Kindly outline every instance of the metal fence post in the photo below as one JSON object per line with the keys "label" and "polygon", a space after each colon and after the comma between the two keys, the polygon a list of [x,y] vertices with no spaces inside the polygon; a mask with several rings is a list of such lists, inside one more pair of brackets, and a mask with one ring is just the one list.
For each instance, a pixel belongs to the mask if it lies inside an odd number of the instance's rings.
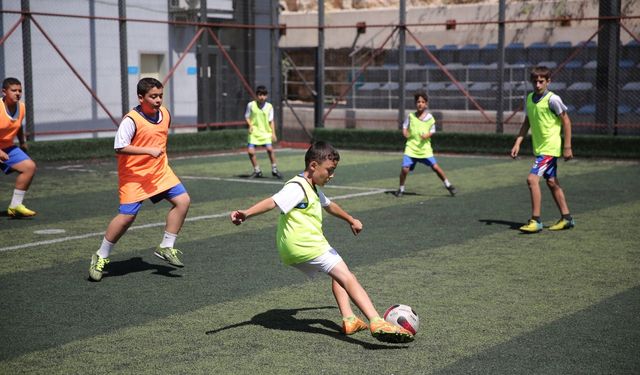
{"label": "metal fence post", "polygon": [[320,128],[324,127],[323,119],[324,109],[324,82],[325,78],[324,73],[324,56],[325,58],[324,49],[324,1],[318,1],[318,44],[316,54],[315,90],[316,92],[314,117],[315,119],[315,127]]}
{"label": "metal fence post", "polygon": [[26,111],[26,126],[27,140],[31,141],[35,139],[34,134],[34,114],[33,91],[33,75],[32,64],[31,43],[30,22],[31,18],[30,9],[30,4],[29,0],[21,0],[21,9],[25,18],[22,23],[23,64],[24,74],[23,80],[24,88],[24,96]]}
{"label": "metal fence post", "polygon": [[118,0],[119,24],[120,69],[121,87],[121,108],[123,117],[130,109],[128,99],[129,92],[128,83],[128,69],[127,36],[126,13],[126,0]]}

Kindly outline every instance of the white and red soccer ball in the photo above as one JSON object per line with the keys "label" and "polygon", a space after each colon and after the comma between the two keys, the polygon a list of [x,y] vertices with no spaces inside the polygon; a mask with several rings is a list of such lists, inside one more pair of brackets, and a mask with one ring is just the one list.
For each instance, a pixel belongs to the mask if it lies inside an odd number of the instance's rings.
{"label": "white and red soccer ball", "polygon": [[410,306],[401,304],[395,304],[388,308],[385,312],[383,318],[388,322],[395,325],[403,328],[410,332],[414,335],[417,333],[419,326],[419,319],[418,315]]}

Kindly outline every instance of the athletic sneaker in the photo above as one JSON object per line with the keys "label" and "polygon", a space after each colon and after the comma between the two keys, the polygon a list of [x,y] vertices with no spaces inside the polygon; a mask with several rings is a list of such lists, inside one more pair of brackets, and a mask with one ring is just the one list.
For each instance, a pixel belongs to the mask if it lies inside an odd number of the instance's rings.
{"label": "athletic sneaker", "polygon": [[361,319],[355,316],[348,318],[343,318],[343,333],[346,335],[351,335],[357,332],[368,329],[367,324]]}
{"label": "athletic sneaker", "polygon": [[370,330],[373,337],[380,341],[387,342],[398,343],[402,343],[414,341],[414,337],[408,330],[394,325],[386,321],[381,318],[378,318],[371,322],[370,323]]}
{"label": "athletic sneaker", "polygon": [[448,186],[450,187],[446,187],[446,188],[449,192],[451,196],[455,196],[457,193],[457,192],[456,188],[452,185]]}
{"label": "athletic sneaker", "polygon": [[519,228],[520,231],[527,233],[535,233],[540,232],[543,228],[543,224],[533,219],[530,219],[528,223],[529,224],[524,225]]}
{"label": "athletic sneaker", "polygon": [[562,230],[567,229],[573,228],[575,226],[575,222],[573,218],[571,220],[567,220],[563,218],[561,218],[557,223],[549,227],[549,230],[554,231]]}
{"label": "athletic sneaker", "polygon": [[250,176],[249,174],[249,178],[259,178],[263,177],[262,171],[254,171]]}
{"label": "athletic sneaker", "polygon": [[26,217],[31,217],[36,215],[36,212],[29,209],[25,206],[25,205],[21,204],[14,207],[8,207],[7,212],[8,216],[17,218]]}
{"label": "athletic sneaker", "polygon": [[402,197],[404,193],[402,190],[398,189],[397,191],[392,194],[397,197]]}
{"label": "athletic sneaker", "polygon": [[99,281],[102,279],[104,267],[111,261],[107,258],[102,258],[97,254],[93,254],[91,260],[91,264],[89,270],[89,274],[90,278],[94,281]]}
{"label": "athletic sneaker", "polygon": [[155,251],[154,254],[158,257],[166,261],[170,264],[177,267],[185,267],[178,257],[178,253],[182,253],[182,251],[174,248],[166,247],[162,247],[158,246]]}
{"label": "athletic sneaker", "polygon": [[272,170],[272,176],[278,179],[282,179],[283,177],[281,173],[276,169]]}

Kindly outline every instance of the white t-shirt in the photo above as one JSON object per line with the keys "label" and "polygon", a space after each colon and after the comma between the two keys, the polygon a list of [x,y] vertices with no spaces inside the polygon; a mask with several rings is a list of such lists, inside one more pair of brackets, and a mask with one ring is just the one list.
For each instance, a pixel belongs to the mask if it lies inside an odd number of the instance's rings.
{"label": "white t-shirt", "polygon": [[[288,183],[277,193],[272,196],[272,198],[280,209],[282,213],[286,214],[299,204],[305,200],[305,193],[302,187],[296,183]],[[331,201],[318,189],[318,194],[322,208],[330,205]]]}
{"label": "white t-shirt", "polygon": [[[424,112],[421,119],[420,117],[419,119],[424,122],[431,120],[431,118],[433,118],[432,114],[427,112]],[[402,126],[404,129],[408,129],[410,125],[410,117],[406,116]],[[429,133],[433,134],[434,133],[436,132],[436,126],[435,121],[434,123],[430,129]]]}
{"label": "white t-shirt", "polygon": [[[114,149],[121,149],[131,144],[131,142],[135,134],[136,130],[135,122],[129,116],[125,116],[121,122],[116,133],[114,141]],[[159,113],[157,123],[160,123],[162,120],[162,113],[160,110]]]}
{"label": "white t-shirt", "polygon": [[[253,102],[249,102],[247,105],[245,113],[245,119],[250,119],[251,115],[251,106]],[[273,108],[271,105],[271,109],[268,114],[268,121],[271,122],[275,119],[274,118]],[[264,105],[261,109],[259,103],[257,103],[260,110],[262,110],[265,108],[266,104],[266,101],[265,103],[265,107]]]}

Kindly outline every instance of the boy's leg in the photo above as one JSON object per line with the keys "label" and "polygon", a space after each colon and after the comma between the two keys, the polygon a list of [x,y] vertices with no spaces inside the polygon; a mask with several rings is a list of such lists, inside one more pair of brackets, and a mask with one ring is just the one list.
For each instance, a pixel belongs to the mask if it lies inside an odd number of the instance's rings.
{"label": "boy's leg", "polygon": [[23,200],[26,192],[29,188],[36,171],[36,164],[30,159],[25,159],[11,166],[12,170],[18,173],[15,184],[15,188],[11,202],[7,211],[8,215],[14,217],[28,217],[35,216],[36,212],[27,208],[23,203]]}
{"label": "boy's leg", "polygon": [[575,223],[570,213],[563,190],[560,185],[557,177],[553,177],[546,180],[548,186],[551,192],[555,202],[561,214],[561,219],[555,224],[549,227],[550,230],[558,230],[569,229],[575,226]]}
{"label": "boy's leg", "polygon": [[334,279],[332,279],[332,290],[342,317],[343,323],[342,329],[344,334],[350,335],[360,331],[368,329],[368,325],[355,315],[352,309],[349,296],[345,289]]}
{"label": "boy's leg", "polygon": [[405,189],[405,182],[408,175],[410,171],[410,167],[402,167],[401,170],[399,177],[399,187],[395,194],[397,197],[401,197],[404,193]]}
{"label": "boy's leg", "polygon": [[259,166],[256,155],[255,146],[250,146],[247,148],[247,152],[254,171],[250,176],[251,177],[261,177],[262,173]]}
{"label": "boy's leg", "polygon": [[271,163],[272,169],[272,176],[277,177],[275,178],[281,179],[282,177],[277,168],[277,163],[275,155],[275,150],[274,150],[272,145],[267,145],[266,147],[267,153]]}
{"label": "boy's leg", "polygon": [[446,188],[453,197],[457,193],[457,191],[454,186],[450,183],[446,176],[444,172],[437,163],[431,165],[431,168],[437,175],[441,180]]}
{"label": "boy's leg", "polygon": [[531,209],[532,215],[528,223],[520,227],[520,231],[527,233],[536,233],[542,231],[542,224],[540,220],[541,208],[541,190],[539,184],[539,176],[535,174],[530,173],[527,178],[527,183],[530,191],[531,205]]}
{"label": "boy's leg", "polygon": [[190,196],[185,192],[181,194],[167,199],[172,204],[172,208],[168,212],[166,219],[165,231],[162,242],[156,249],[154,254],[160,258],[166,261],[170,264],[179,267],[183,267],[184,265],[179,258],[177,254],[182,252],[174,247],[175,241],[187,215],[190,205]]}
{"label": "boy's leg", "polygon": [[112,219],[108,226],[100,248],[96,253],[92,255],[89,271],[90,278],[95,281],[99,281],[102,279],[104,267],[109,263],[109,258],[110,252],[113,247],[133,223],[135,221],[136,215],[124,214],[120,213]]}

